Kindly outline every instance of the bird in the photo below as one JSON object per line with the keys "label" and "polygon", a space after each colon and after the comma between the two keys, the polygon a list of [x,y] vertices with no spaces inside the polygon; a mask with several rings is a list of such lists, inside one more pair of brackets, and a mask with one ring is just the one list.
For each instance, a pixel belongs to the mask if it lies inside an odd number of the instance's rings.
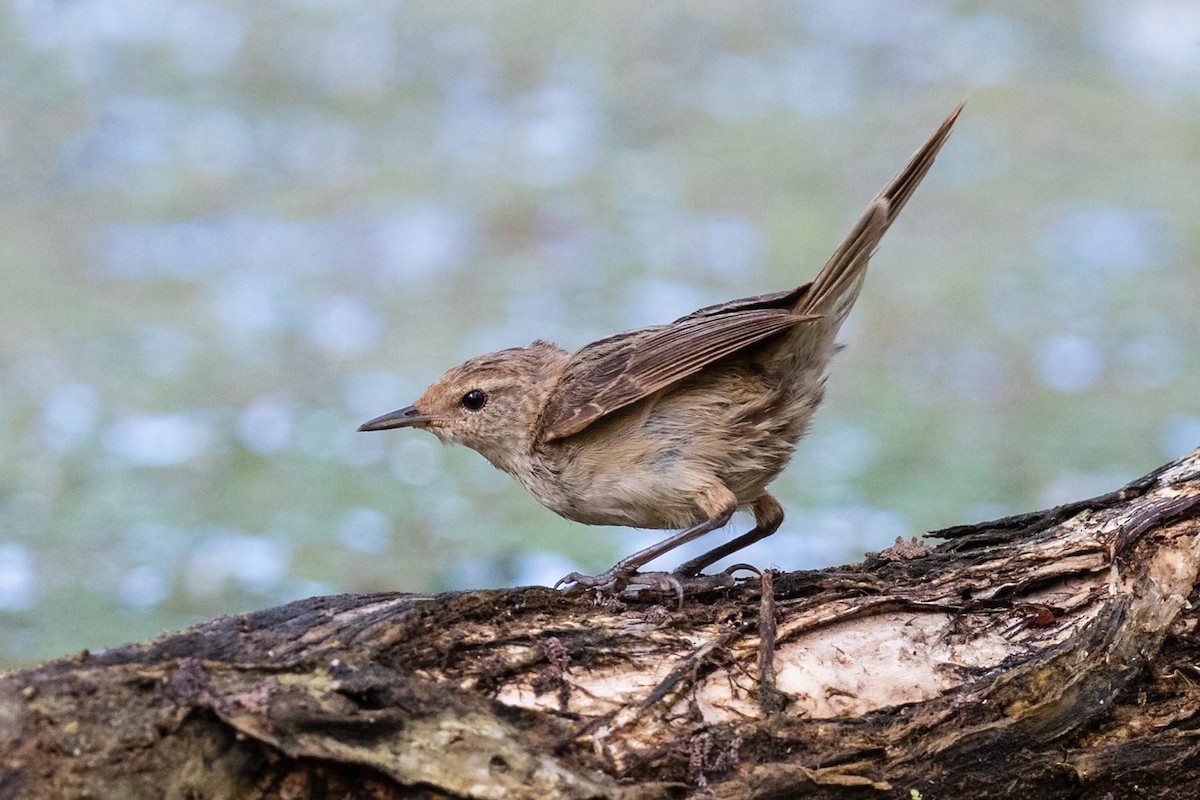
{"label": "bird", "polygon": [[[829,362],[838,348],[834,338],[862,289],[868,263],[881,239],[931,167],[964,107],[959,103],[890,183],[876,196],[814,280],[796,288],[738,299],[702,308],[668,323],[625,331],[584,345],[572,354],[545,339],[472,358],[448,370],[412,404],[362,423],[360,431],[414,428],[430,432],[444,443],[466,445],[512,477],[545,507],[570,520],[590,525],[615,525],[678,531],[594,576],[573,572],[555,584],[615,593],[634,585],[676,591],[682,604],[684,582],[703,580],[706,567],[776,532],[785,517],[783,507],[767,489],[789,461],[823,397]],[[638,570],[651,560],[726,525],[739,508],[752,511],[755,527],[669,572]]]}

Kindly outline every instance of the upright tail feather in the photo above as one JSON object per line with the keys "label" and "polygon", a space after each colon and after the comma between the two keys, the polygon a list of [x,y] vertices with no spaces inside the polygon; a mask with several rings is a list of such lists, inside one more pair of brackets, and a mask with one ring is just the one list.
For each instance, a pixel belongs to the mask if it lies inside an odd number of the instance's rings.
{"label": "upright tail feather", "polygon": [[891,182],[870,204],[858,222],[796,304],[795,311],[800,314],[819,314],[825,316],[831,330],[836,330],[849,312],[861,290],[868,263],[880,240],[931,167],[963,108],[963,104],[959,104]]}

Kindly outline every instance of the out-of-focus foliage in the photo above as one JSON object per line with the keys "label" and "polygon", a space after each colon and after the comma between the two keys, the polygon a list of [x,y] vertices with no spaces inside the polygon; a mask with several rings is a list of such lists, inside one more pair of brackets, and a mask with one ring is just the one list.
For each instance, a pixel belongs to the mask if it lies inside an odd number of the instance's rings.
{"label": "out-of-focus foliage", "polygon": [[551,581],[573,568],[597,570],[659,534],[584,527],[555,517],[470,451],[443,449],[426,433],[355,434],[358,422],[407,403],[445,368],[478,352],[549,337],[570,348],[623,328],[667,320],[702,304],[795,285],[815,273],[866,203],[959,99],[969,104],[945,153],[879,251],[811,434],[776,487],[789,513],[781,533],[740,558],[787,569],[835,564],[930,528],[1036,507],[1110,488],[1200,444],[1200,145],[1200,18],[1187,0],[1076,2],[505,2],[302,0],[288,4],[207,0],[13,0],[0,11],[0,667],[122,642],[207,617],[318,593],[391,589],[421,591]]}

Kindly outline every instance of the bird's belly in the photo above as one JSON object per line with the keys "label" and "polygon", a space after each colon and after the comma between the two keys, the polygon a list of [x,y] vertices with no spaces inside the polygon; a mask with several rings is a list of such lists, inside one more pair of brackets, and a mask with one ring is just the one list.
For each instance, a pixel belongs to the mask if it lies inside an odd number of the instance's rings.
{"label": "bird's belly", "polygon": [[699,522],[705,517],[696,504],[697,492],[688,488],[693,482],[677,469],[664,468],[652,469],[635,467],[622,469],[594,469],[571,498],[551,509],[565,517],[586,524],[627,526],[656,529],[683,529]]}
{"label": "bird's belly", "polygon": [[755,502],[788,462],[812,408],[797,417],[794,407],[774,408],[766,415],[747,415],[743,409],[716,402],[705,408],[695,395],[682,392],[645,408],[631,408],[591,427],[586,434],[567,442],[549,492],[533,491],[542,503],[564,517],[587,524],[626,525],[645,528],[682,529],[706,519],[697,501],[717,484],[734,493],[739,508]]}

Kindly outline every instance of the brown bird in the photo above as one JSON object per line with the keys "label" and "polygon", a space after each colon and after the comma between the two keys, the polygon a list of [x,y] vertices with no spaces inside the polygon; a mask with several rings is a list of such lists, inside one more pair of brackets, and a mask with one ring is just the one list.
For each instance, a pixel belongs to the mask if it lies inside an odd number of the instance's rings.
{"label": "brown bird", "polygon": [[[676,589],[682,600],[682,583],[714,562],[776,532],[785,512],[766,488],[786,465],[820,402],[836,334],[860,292],[868,263],[880,240],[929,169],[962,109],[960,104],[876,199],[813,281],[795,289],[739,299],[695,311],[671,323],[627,331],[593,342],[571,354],[547,340],[476,357],[444,373],[414,404],[364,423],[361,432],[414,426],[429,431],[445,443],[466,444],[521,483],[542,504],[566,518],[587,524],[683,530],[626,558],[599,576],[570,574],[558,582],[618,591],[631,584]],[[747,507],[755,514],[755,528],[668,573],[637,571],[650,560],[724,525],[737,509]]]}

